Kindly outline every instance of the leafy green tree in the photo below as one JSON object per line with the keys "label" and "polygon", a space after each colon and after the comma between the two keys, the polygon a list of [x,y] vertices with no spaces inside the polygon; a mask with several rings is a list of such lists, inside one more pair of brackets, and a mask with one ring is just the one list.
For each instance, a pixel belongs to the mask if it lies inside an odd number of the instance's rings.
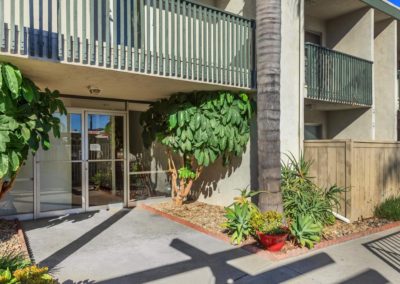
{"label": "leafy green tree", "polygon": [[56,112],[62,114],[66,114],[66,110],[62,102],[58,97],[58,91],[52,92],[47,89],[43,92],[31,81],[23,76],[17,68],[7,63],[0,63],[0,199],[4,197],[6,193],[12,189],[16,178],[21,167],[28,156],[29,152],[35,153],[41,144],[43,149],[47,150],[50,146],[49,132],[52,131],[55,137],[60,137],[60,131],[59,126],[60,122],[59,118],[52,116]]}
{"label": "leafy green tree", "polygon": [[[211,165],[221,156],[226,165],[233,156],[240,156],[245,149],[250,136],[250,122],[254,109],[248,95],[244,93],[221,92],[206,92],[180,93],[153,103],[147,111],[142,114],[141,119],[143,141],[146,147],[150,147],[152,142],[156,141],[167,147],[169,170],[172,177],[172,196],[176,205],[180,205],[190,192],[193,183],[200,175],[204,167]],[[174,153],[180,156],[180,166],[176,165],[172,155]]]}

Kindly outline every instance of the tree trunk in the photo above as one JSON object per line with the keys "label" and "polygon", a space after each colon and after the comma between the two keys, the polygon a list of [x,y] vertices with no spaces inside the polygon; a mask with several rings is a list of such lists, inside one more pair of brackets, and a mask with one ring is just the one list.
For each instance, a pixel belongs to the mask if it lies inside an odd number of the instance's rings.
{"label": "tree trunk", "polygon": [[256,21],[257,25],[256,32],[257,70],[257,118],[258,140],[258,174],[259,190],[263,190],[267,192],[259,194],[259,206],[262,211],[267,210],[275,210],[279,212],[283,212],[282,199],[280,188],[281,169],[280,166],[280,72],[281,50],[281,0],[257,0],[256,5]]}

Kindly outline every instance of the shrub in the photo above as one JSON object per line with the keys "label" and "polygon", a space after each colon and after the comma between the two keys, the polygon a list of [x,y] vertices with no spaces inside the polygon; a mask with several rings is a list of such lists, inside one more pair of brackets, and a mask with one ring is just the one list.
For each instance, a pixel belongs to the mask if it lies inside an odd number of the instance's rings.
{"label": "shrub", "polygon": [[277,234],[281,232],[283,224],[282,221],[283,215],[275,211],[270,211],[262,212],[258,211],[252,214],[250,222],[254,233],[259,232],[266,234]]}
{"label": "shrub", "polygon": [[0,271],[9,269],[12,272],[16,271],[15,270],[24,268],[30,265],[30,261],[26,259],[25,255],[21,253],[10,252],[10,253],[1,256],[0,259]]}
{"label": "shrub", "polygon": [[228,232],[231,236],[231,240],[233,244],[239,244],[248,237],[251,233],[252,229],[250,224],[251,212],[249,208],[248,204],[241,205],[234,202],[233,206],[225,208],[227,221],[223,225],[223,227],[227,228]]}
{"label": "shrub", "polygon": [[321,238],[322,227],[319,223],[315,223],[312,217],[308,215],[303,216],[299,214],[292,222],[289,228],[292,235],[295,239],[298,244],[302,247],[306,246],[311,249],[314,245],[314,243],[319,242]]}
{"label": "shrub", "polygon": [[31,266],[29,266],[22,269],[16,270],[13,275],[16,280],[17,283],[21,283],[22,284],[26,283],[35,284],[49,284],[56,283],[52,276],[48,274],[48,268],[46,267],[39,267],[35,265]]}
{"label": "shrub", "polygon": [[240,190],[240,195],[234,198],[234,202],[229,206],[225,208],[227,220],[222,226],[228,230],[228,234],[231,235],[231,239],[232,243],[236,244],[240,244],[244,240],[254,231],[250,223],[251,217],[259,211],[258,207],[250,199],[261,192],[257,191],[252,191],[248,188]]}
{"label": "shrub", "polygon": [[[142,114],[140,122],[143,128],[142,134],[144,145],[148,148],[156,141],[167,147],[169,170],[171,174],[172,190],[175,204],[180,206],[190,193],[194,181],[199,178],[204,168],[214,163],[219,157],[227,165],[234,156],[240,157],[246,148],[247,143],[250,137],[250,121],[255,108],[248,95],[244,93],[235,93],[228,91],[206,91],[204,92],[183,93],[175,94],[168,98],[152,103],[147,111]],[[173,154],[178,155],[181,159],[173,159]]]}
{"label": "shrub", "polygon": [[400,219],[400,197],[395,197],[393,196],[388,198],[383,202],[375,208],[375,210],[374,215],[379,218],[382,218],[395,221],[399,221]]}
{"label": "shrub", "polygon": [[305,161],[303,154],[298,161],[291,155],[289,155],[287,163],[282,163],[282,182],[281,180],[284,212],[286,217],[291,220],[295,220],[299,216],[308,215],[315,223],[319,223],[323,225],[333,224],[335,220],[332,211],[335,207],[336,211],[340,206],[340,194],[345,190],[335,185],[334,185],[326,189],[319,188],[316,184],[313,183],[309,173],[311,162]]}

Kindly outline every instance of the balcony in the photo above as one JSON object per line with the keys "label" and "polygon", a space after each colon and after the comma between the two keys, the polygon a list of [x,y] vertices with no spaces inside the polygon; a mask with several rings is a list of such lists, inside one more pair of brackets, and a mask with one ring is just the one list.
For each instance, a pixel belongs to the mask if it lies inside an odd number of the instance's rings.
{"label": "balcony", "polygon": [[372,62],[346,54],[328,49],[314,44],[305,43],[306,69],[306,83],[307,87],[306,98],[333,103],[360,106],[372,106]]}
{"label": "balcony", "polygon": [[136,73],[214,84],[251,90],[255,86],[254,65],[254,36],[255,26],[253,21],[206,6],[183,0],[55,0],[41,1],[23,0],[19,1],[9,0],[0,0],[0,42],[1,54],[79,65],[83,65]]}

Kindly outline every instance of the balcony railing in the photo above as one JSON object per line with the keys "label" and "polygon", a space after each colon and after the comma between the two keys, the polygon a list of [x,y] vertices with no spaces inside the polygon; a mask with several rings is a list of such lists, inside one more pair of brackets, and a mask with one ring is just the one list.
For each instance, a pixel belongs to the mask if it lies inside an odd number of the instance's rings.
{"label": "balcony railing", "polygon": [[0,43],[1,51],[10,53],[59,61],[159,75],[247,88],[254,88],[254,32],[255,26],[253,21],[206,6],[200,5],[187,0],[48,0],[44,1],[34,0],[0,0]]}
{"label": "balcony railing", "polygon": [[372,62],[346,54],[328,49],[314,44],[306,43],[305,47],[306,63],[306,70],[307,98],[337,103],[368,106],[372,106]]}

